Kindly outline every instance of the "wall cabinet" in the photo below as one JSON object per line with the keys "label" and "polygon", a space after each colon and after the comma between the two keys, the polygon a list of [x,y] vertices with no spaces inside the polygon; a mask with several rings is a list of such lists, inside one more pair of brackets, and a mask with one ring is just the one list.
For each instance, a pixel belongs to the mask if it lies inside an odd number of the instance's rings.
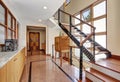
{"label": "wall cabinet", "polygon": [[13,58],[2,68],[0,70],[0,82],[20,82],[20,78],[22,74],[25,62],[25,48],[23,49]]}

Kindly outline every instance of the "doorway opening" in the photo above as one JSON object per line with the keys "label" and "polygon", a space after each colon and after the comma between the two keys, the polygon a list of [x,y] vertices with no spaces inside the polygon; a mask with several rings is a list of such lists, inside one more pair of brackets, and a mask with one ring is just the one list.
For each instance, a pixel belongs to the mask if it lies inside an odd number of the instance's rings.
{"label": "doorway opening", "polygon": [[42,55],[40,54],[45,55],[46,53],[46,28],[45,27],[35,26],[27,26],[27,32],[26,36],[27,42],[27,49],[28,53],[26,54],[31,55]]}

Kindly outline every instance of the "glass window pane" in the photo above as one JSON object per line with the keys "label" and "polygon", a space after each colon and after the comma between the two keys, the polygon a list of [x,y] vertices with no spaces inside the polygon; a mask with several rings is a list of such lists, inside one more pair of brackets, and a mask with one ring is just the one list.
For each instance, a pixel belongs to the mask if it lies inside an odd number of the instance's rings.
{"label": "glass window pane", "polygon": [[83,11],[82,16],[82,20],[87,21],[89,21],[91,18],[91,10],[89,9],[85,9],[87,10]]}
{"label": "glass window pane", "polygon": [[[90,34],[91,32],[91,27],[85,24],[83,24],[82,27],[82,31],[86,34]],[[89,24],[90,24],[90,23],[89,22]]]}
{"label": "glass window pane", "polygon": [[11,30],[8,29],[8,39],[11,39]]}
{"label": "glass window pane", "polygon": [[95,32],[106,32],[106,18],[105,18],[98,20],[94,21],[94,25],[96,28]]}
{"label": "glass window pane", "polygon": [[0,23],[5,24],[5,10],[1,4],[0,7]]}
{"label": "glass window pane", "polygon": [[66,0],[66,5],[70,3],[71,0]]}
{"label": "glass window pane", "polygon": [[106,1],[104,1],[99,4],[93,7],[94,18],[102,15],[106,14]]}
{"label": "glass window pane", "polygon": [[79,55],[80,53],[80,49],[75,48],[75,56],[80,57],[80,55]]}
{"label": "glass window pane", "polygon": [[105,48],[106,48],[106,35],[98,35],[100,36],[95,36],[95,41],[97,42]]}
{"label": "glass window pane", "polygon": [[12,36],[14,40],[15,38],[15,32],[12,31]]}
{"label": "glass window pane", "polygon": [[13,19],[12,18],[13,22],[13,30],[15,30],[15,20]]}
{"label": "glass window pane", "polygon": [[0,44],[4,44],[5,38],[5,28],[2,26],[0,26]]}
{"label": "glass window pane", "polygon": [[[79,24],[80,22],[81,21],[75,18],[75,24]],[[75,17],[80,18],[80,14]]]}
{"label": "glass window pane", "polygon": [[76,26],[76,28],[80,30],[80,26]]}
{"label": "glass window pane", "polygon": [[12,18],[10,14],[8,12],[8,27],[11,28],[11,18]]}

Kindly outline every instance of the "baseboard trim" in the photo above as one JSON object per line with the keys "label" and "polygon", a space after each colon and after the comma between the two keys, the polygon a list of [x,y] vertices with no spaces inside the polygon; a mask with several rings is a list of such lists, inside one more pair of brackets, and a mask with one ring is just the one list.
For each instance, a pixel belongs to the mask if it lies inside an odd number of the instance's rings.
{"label": "baseboard trim", "polygon": [[120,60],[120,56],[116,55],[112,55],[112,58]]}

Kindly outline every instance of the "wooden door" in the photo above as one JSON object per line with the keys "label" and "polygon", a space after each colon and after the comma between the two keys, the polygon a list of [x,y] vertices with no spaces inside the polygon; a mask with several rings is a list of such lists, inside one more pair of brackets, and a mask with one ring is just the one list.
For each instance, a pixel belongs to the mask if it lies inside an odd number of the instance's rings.
{"label": "wooden door", "polygon": [[40,44],[40,36],[39,32],[30,32],[29,35],[29,46],[30,50],[34,51],[39,50],[40,46],[39,48]]}

